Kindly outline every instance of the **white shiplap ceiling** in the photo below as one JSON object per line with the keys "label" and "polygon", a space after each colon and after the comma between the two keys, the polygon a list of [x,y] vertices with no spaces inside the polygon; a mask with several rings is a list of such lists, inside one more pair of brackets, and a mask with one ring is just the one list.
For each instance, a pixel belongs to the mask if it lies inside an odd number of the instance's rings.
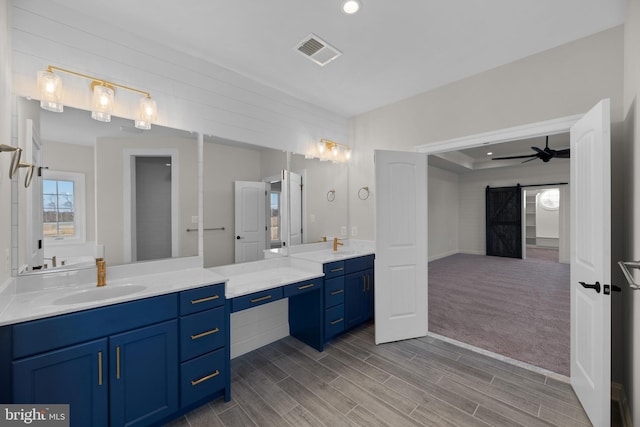
{"label": "white shiplap ceiling", "polygon": [[[77,0],[53,0],[67,7],[97,17],[134,35],[146,38],[220,65],[314,104],[348,117],[353,116],[612,27],[623,24],[627,0],[363,0],[359,14],[348,16],[340,11],[341,0],[198,0],[178,1],[156,0],[119,0],[99,1]],[[343,55],[322,68],[295,52],[295,45],[312,32],[341,51]]]}

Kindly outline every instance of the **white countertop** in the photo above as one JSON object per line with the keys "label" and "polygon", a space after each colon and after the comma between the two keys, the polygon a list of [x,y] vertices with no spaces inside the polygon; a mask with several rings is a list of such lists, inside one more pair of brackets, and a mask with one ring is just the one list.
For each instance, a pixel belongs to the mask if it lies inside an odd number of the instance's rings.
{"label": "white countertop", "polygon": [[233,298],[264,290],[270,289],[316,278],[323,277],[322,266],[316,266],[311,263],[300,263],[285,257],[212,268],[209,270],[228,278],[224,294],[228,298]]}
{"label": "white countertop", "polygon": [[[94,308],[176,292],[212,284],[225,282],[226,278],[204,268],[192,268],[154,274],[139,275],[128,278],[110,279],[107,274],[107,286],[100,288],[95,287],[95,283],[46,288],[38,290],[22,290],[14,285],[14,293],[9,290],[4,290],[1,298],[11,298],[0,313],[0,326],[59,315]],[[129,286],[144,287],[136,292],[108,298],[99,298],[100,292],[112,292],[117,288],[125,288]],[[96,300],[73,303],[57,303],[55,301],[81,294],[91,292],[96,296]]]}
{"label": "white countertop", "polygon": [[99,288],[95,286],[96,272],[94,268],[15,278],[0,288],[0,326],[17,323],[166,294],[218,283],[225,283],[225,298],[233,298],[265,290],[322,277],[324,263],[372,254],[374,250],[372,242],[354,241],[340,247],[336,253],[332,251],[332,243],[306,244],[291,248],[289,256],[207,269],[194,266],[203,261],[196,257],[186,261],[173,261],[157,264],[152,262],[141,265],[118,266],[107,268],[107,287]]}

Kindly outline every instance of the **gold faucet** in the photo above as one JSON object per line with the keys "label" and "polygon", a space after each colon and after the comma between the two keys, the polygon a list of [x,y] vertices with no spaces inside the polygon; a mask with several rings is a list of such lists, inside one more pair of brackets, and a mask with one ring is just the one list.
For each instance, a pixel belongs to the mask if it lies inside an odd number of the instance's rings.
{"label": "gold faucet", "polygon": [[102,258],[96,258],[97,274],[97,287],[101,287],[106,286],[106,261]]}
{"label": "gold faucet", "polygon": [[333,242],[333,251],[337,251],[339,245],[342,246],[345,244],[343,243],[339,243],[340,238],[339,240],[337,237],[334,237]]}

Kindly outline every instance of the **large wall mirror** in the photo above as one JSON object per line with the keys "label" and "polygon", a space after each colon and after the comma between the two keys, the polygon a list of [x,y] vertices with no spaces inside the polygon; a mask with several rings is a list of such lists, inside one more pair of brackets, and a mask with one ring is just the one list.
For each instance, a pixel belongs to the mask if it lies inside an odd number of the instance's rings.
{"label": "large wall mirror", "polygon": [[[114,117],[109,124],[92,120],[89,112],[66,107],[63,113],[53,113],[40,109],[38,101],[17,98],[16,123],[19,143],[24,150],[23,162],[35,164],[34,177],[28,188],[24,187],[25,169],[21,169],[13,197],[18,202],[18,274],[28,274],[94,266],[96,257],[104,257],[110,266],[149,260],[198,255],[198,146],[196,133],[154,125],[148,132],[135,129],[131,121]],[[205,135],[203,151],[204,174],[203,181],[203,256],[204,268],[263,259],[267,250],[276,255],[286,255],[288,246],[320,241],[324,238],[345,237],[347,221],[347,164],[308,159],[300,155]]]}
{"label": "large wall mirror", "polygon": [[348,164],[328,161],[321,161],[315,158],[310,159],[298,154],[292,154],[290,158],[291,230],[290,244],[312,243],[335,237],[346,238],[348,215]]}
{"label": "large wall mirror", "polygon": [[24,181],[26,168],[21,168],[18,186],[14,186],[13,198],[18,201],[18,273],[22,274],[91,266],[95,264],[95,257],[104,257],[109,266],[141,261],[198,255],[198,207],[197,136],[189,132],[157,126],[147,131],[136,130],[131,121],[113,117],[109,124],[92,120],[89,112],[66,107],[63,113],[53,113],[40,109],[39,102],[18,97],[16,120],[19,144],[24,150],[23,162],[34,165],[33,178],[27,188]]}

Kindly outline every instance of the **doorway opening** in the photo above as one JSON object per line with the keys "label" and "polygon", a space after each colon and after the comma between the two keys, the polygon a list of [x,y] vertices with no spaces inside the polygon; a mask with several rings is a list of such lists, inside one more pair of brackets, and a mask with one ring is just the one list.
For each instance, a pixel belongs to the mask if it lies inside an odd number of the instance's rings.
{"label": "doorway opening", "polygon": [[[568,238],[568,223],[560,221],[560,206],[555,207],[555,221],[551,231],[542,226],[536,233],[535,204],[527,206],[527,199],[539,200],[543,190],[551,189],[538,184],[569,182],[569,159],[554,159],[549,163],[536,160],[522,164],[522,159],[507,161],[492,161],[493,157],[508,155],[525,155],[531,146],[544,145],[545,133],[536,134],[529,129],[527,134],[522,134],[512,140],[495,135],[496,139],[468,145],[471,139],[464,141],[457,147],[429,152],[429,182],[429,331],[554,372],[568,376],[570,363],[570,297],[569,264],[560,264],[560,227],[567,227],[564,237]],[[486,257],[488,251],[485,196],[488,187],[511,187],[522,196],[517,198],[518,207],[512,235],[521,235],[521,252],[516,258]],[[550,135],[552,147],[565,148],[569,146],[568,130],[572,124],[570,119],[564,129],[558,128]],[[556,187],[555,201],[569,200],[560,196],[560,187]],[[450,159],[466,159],[466,167]],[[541,318],[547,318],[547,324],[535,324]],[[554,260],[539,259],[543,253]],[[457,192],[458,198],[444,192]],[[550,312],[540,317],[545,308]],[[505,167],[494,167],[505,162]],[[492,143],[499,140],[500,146]]]}

